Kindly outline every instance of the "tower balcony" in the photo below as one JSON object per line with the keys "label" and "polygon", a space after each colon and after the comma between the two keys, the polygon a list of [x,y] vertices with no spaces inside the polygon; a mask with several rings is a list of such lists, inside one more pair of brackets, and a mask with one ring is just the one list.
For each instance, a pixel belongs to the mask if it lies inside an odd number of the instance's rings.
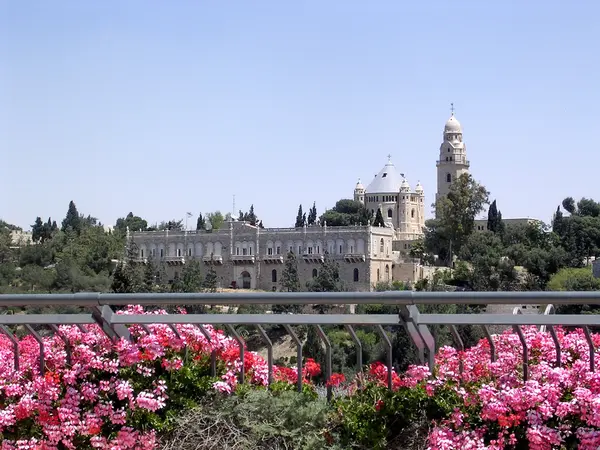
{"label": "tower balcony", "polygon": [[203,257],[203,262],[208,265],[212,264],[215,265],[222,265],[223,263],[223,259],[221,255],[207,255]]}
{"label": "tower balcony", "polygon": [[364,254],[357,254],[349,253],[344,255],[344,260],[349,263],[354,263],[365,262],[366,260],[366,255]]}
{"label": "tower balcony", "polygon": [[232,255],[231,257],[231,261],[236,265],[243,265],[254,264],[255,262],[255,256],[253,255]]}
{"label": "tower balcony", "polygon": [[324,262],[324,255],[320,254],[314,254],[304,253],[303,256],[303,260],[307,263],[319,264]]}
{"label": "tower balcony", "polygon": [[169,266],[180,266],[185,265],[185,258],[180,256],[168,256],[163,258],[163,261]]}
{"label": "tower balcony", "polygon": [[282,264],[284,263],[284,259],[282,255],[264,255],[262,258],[263,262],[267,263],[268,264]]}
{"label": "tower balcony", "polygon": [[437,166],[446,165],[461,165],[470,166],[470,161],[465,158],[458,158],[460,159],[456,159],[449,161],[441,160],[437,160],[436,163]]}

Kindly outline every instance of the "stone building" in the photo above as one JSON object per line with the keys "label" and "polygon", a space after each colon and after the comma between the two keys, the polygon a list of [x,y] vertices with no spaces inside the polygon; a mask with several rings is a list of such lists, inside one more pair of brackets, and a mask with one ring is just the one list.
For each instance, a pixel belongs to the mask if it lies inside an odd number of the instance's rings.
{"label": "stone building", "polygon": [[247,289],[280,290],[285,260],[289,251],[297,255],[300,283],[304,285],[317,275],[326,256],[335,259],[339,265],[341,278],[349,290],[363,291],[370,290],[378,281],[392,281],[395,260],[392,245],[395,230],[385,227],[360,226],[340,227],[315,226],[299,228],[259,228],[245,222],[229,221],[222,229],[210,231],[163,231],[130,233],[130,238],[136,243],[140,263],[150,258],[165,262],[168,277],[172,280],[180,276],[185,262],[192,260],[201,261],[205,266],[212,265],[216,272],[221,287],[234,287]]}

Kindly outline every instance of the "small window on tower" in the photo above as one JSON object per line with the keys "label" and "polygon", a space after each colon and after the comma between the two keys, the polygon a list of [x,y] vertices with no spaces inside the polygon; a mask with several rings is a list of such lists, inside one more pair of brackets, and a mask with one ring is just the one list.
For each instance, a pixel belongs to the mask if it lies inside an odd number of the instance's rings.
{"label": "small window on tower", "polygon": [[452,178],[451,174],[447,174],[446,179],[447,182],[450,183],[452,182]]}
{"label": "small window on tower", "polygon": [[387,175],[387,173],[384,173],[382,176],[382,178],[385,178]]}

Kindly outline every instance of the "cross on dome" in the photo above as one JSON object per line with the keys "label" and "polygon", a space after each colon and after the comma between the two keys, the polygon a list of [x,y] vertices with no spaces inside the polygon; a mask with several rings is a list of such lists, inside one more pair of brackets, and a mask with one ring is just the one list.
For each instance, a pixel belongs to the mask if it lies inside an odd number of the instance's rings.
{"label": "cross on dome", "polygon": [[451,105],[451,114],[454,115],[454,110],[455,112],[454,105],[453,103],[449,104]]}
{"label": "cross on dome", "polygon": [[391,159],[392,155],[390,154],[387,155],[388,158],[388,162],[391,162]]}

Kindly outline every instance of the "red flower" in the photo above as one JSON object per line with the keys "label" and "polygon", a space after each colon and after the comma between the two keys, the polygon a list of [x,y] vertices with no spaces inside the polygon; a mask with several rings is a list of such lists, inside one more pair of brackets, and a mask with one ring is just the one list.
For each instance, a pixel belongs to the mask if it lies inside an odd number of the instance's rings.
{"label": "red flower", "polygon": [[331,386],[335,387],[338,386],[345,381],[345,377],[343,374],[339,373],[334,373],[328,381],[326,386]]}

